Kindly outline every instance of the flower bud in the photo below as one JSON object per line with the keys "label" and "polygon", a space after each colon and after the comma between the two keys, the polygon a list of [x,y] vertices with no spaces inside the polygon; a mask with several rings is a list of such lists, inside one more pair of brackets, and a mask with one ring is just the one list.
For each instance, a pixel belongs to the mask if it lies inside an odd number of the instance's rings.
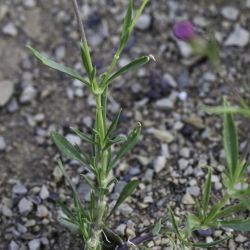
{"label": "flower bud", "polygon": [[195,33],[193,25],[190,21],[181,21],[177,23],[176,23],[173,28],[173,32],[175,36],[179,39],[186,41],[187,41],[191,39],[195,36]]}

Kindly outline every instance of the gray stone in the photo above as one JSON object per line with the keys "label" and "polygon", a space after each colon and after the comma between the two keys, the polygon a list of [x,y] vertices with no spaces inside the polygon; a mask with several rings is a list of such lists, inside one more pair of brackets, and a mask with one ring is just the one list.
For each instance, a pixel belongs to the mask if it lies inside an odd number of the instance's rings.
{"label": "gray stone", "polygon": [[49,196],[49,192],[47,186],[43,185],[40,191],[40,197],[44,200],[48,198]]}
{"label": "gray stone", "polygon": [[241,243],[245,242],[248,238],[240,234],[235,238],[235,241]]}
{"label": "gray stone", "polygon": [[150,26],[152,21],[152,17],[150,15],[146,14],[142,14],[138,20],[136,24],[136,28],[137,28],[144,31],[145,30],[147,30]]}
{"label": "gray stone", "polygon": [[237,24],[232,32],[226,40],[224,44],[226,46],[234,46],[243,47],[247,45],[249,43],[250,35],[248,31]]}
{"label": "gray stone", "polygon": [[32,101],[36,96],[37,94],[37,90],[31,85],[27,85],[24,89],[20,97],[20,102],[23,103],[28,103]]}
{"label": "gray stone", "polygon": [[187,193],[189,193],[191,195],[196,197],[200,195],[200,188],[196,186],[192,186],[187,188]]}
{"label": "gray stone", "polygon": [[182,199],[182,203],[186,205],[194,205],[195,203],[195,202],[193,198],[190,194],[186,193],[183,197]]}
{"label": "gray stone", "polygon": [[11,100],[7,106],[7,110],[11,113],[13,113],[17,111],[19,107],[16,99],[15,98]]}
{"label": "gray stone", "polygon": [[18,208],[20,213],[23,214],[27,214],[32,211],[33,207],[33,206],[32,202],[31,202],[25,198],[22,198],[18,204]]}
{"label": "gray stone", "polygon": [[177,43],[180,53],[184,58],[187,58],[191,56],[192,54],[192,50],[191,46],[187,43],[183,41],[178,40]]}
{"label": "gray stone", "polygon": [[9,23],[5,25],[2,30],[5,35],[13,36],[13,37],[17,36],[18,32],[17,28],[16,27],[13,23]]}
{"label": "gray stone", "polygon": [[151,129],[148,129],[148,133],[150,133],[154,135],[155,137],[161,141],[168,143],[169,143],[173,142],[174,138],[174,137],[169,131],[163,130],[153,128],[149,128]]}
{"label": "gray stone", "polygon": [[123,203],[118,209],[118,210],[123,216],[127,217],[132,214],[133,210],[127,203]]}
{"label": "gray stone", "polygon": [[76,135],[72,134],[68,134],[67,133],[66,138],[71,144],[80,146],[81,144],[81,139]]}
{"label": "gray stone", "polygon": [[158,173],[160,172],[165,168],[166,164],[166,157],[162,156],[158,156],[154,161],[154,164],[153,162],[155,172]]}
{"label": "gray stone", "polygon": [[10,99],[13,94],[14,90],[14,83],[10,81],[6,80],[4,81],[0,81],[0,107],[3,107]]}
{"label": "gray stone", "polygon": [[41,243],[39,239],[34,239],[30,241],[29,242],[28,244],[29,250],[40,250],[41,248]]}
{"label": "gray stone", "polygon": [[20,250],[20,249],[16,242],[12,240],[10,244],[9,245],[8,250]]}
{"label": "gray stone", "polygon": [[90,196],[91,190],[88,184],[84,183],[81,183],[77,189],[79,196],[82,201],[90,201]]}
{"label": "gray stone", "polygon": [[36,5],[36,1],[34,0],[23,0],[23,3],[25,7],[30,8],[34,8]]}
{"label": "gray stone", "polygon": [[9,10],[7,6],[3,4],[1,4],[0,7],[0,21],[4,19],[7,14]]}
{"label": "gray stone", "polygon": [[246,0],[246,7],[249,8],[250,8],[250,0]]}
{"label": "gray stone", "polygon": [[178,164],[180,169],[182,170],[186,169],[189,163],[189,161],[183,158],[182,158],[178,160]]}
{"label": "gray stone", "polygon": [[239,16],[239,10],[236,8],[231,6],[227,6],[225,7],[221,10],[221,14],[227,19],[233,21],[237,20],[237,19]]}
{"label": "gray stone", "polygon": [[151,183],[153,178],[154,172],[152,169],[148,168],[145,173],[144,179],[146,179],[144,180],[148,182]]}
{"label": "gray stone", "polygon": [[6,217],[12,217],[13,215],[13,213],[10,208],[4,205],[1,207],[1,210],[2,214]]}
{"label": "gray stone", "polygon": [[36,213],[37,217],[43,218],[48,217],[49,213],[49,212],[46,206],[42,205],[39,205],[37,208],[37,212]]}
{"label": "gray stone", "polygon": [[21,182],[17,182],[13,187],[12,189],[12,193],[15,194],[22,195],[26,194],[28,190],[27,189]]}
{"label": "gray stone", "polygon": [[3,137],[1,135],[0,138],[0,151],[4,151],[6,148],[6,143]]}

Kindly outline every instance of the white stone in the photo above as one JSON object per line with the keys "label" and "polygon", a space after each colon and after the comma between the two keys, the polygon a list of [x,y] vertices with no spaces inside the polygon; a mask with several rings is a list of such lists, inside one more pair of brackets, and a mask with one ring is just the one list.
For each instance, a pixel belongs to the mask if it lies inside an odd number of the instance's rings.
{"label": "white stone", "polygon": [[40,240],[36,239],[29,241],[28,245],[29,249],[30,250],[40,250],[41,248],[41,244]]}
{"label": "white stone", "polygon": [[40,197],[44,200],[48,198],[49,196],[49,192],[47,186],[43,185],[40,191]]}
{"label": "white stone", "polygon": [[42,205],[39,205],[37,208],[37,210],[36,215],[41,218],[48,217],[49,212],[46,206]]}
{"label": "white stone", "polygon": [[153,128],[149,128],[147,132],[154,135],[155,137],[161,141],[168,143],[170,143],[174,141],[174,137],[170,132],[166,130],[162,130]]}
{"label": "white stone", "polygon": [[13,82],[6,80],[4,81],[0,81],[0,107],[3,107],[10,99],[13,94],[14,90],[14,86]]}
{"label": "white stone", "polygon": [[81,139],[76,135],[72,134],[68,134],[67,133],[66,138],[72,145],[76,145],[80,146],[81,144]]}
{"label": "white stone", "polygon": [[200,195],[200,188],[196,186],[191,186],[193,187],[188,187],[187,189],[187,193],[189,193],[191,195],[196,197]]}
{"label": "white stone", "polygon": [[192,54],[192,50],[191,46],[187,43],[183,41],[178,40],[177,43],[179,50],[182,56],[186,58],[190,57]]}
{"label": "white stone", "polygon": [[186,169],[189,163],[189,161],[183,158],[182,158],[178,160],[178,164],[181,170],[182,170]]}
{"label": "white stone", "polygon": [[6,148],[6,143],[3,137],[1,135],[0,138],[0,151],[4,151]]}
{"label": "white stone", "polygon": [[28,103],[32,101],[36,96],[37,94],[37,90],[31,85],[29,85],[25,87],[21,95],[20,100],[21,103]]}
{"label": "white stone", "polygon": [[136,28],[140,29],[141,30],[146,30],[150,27],[152,19],[152,17],[150,15],[146,14],[142,14],[138,20],[136,24]]}
{"label": "white stone", "polygon": [[32,8],[36,6],[36,1],[34,0],[24,0],[23,2],[24,6],[28,8]]}
{"label": "white stone", "polygon": [[6,217],[12,217],[13,215],[12,211],[11,210],[11,209],[4,205],[3,205],[1,209],[2,214]]}
{"label": "white stone", "polygon": [[12,240],[9,246],[9,250],[19,250],[20,249],[16,242]]}
{"label": "white stone", "polygon": [[231,6],[227,6],[223,8],[221,12],[222,15],[227,19],[233,21],[237,20],[237,19],[239,16],[239,10],[236,8]]}
{"label": "white stone", "polygon": [[18,31],[16,27],[13,23],[9,23],[5,25],[2,30],[4,34],[15,37],[16,35],[17,37]]}
{"label": "white stone", "polygon": [[24,214],[31,212],[33,207],[33,206],[32,202],[31,202],[25,198],[22,198],[20,202],[18,204],[18,208],[20,213],[22,214],[26,213]]}
{"label": "white stone", "polygon": [[249,43],[250,35],[248,31],[237,24],[232,32],[226,40],[224,44],[226,46],[234,46],[243,47],[247,45]]}
{"label": "white stone", "polygon": [[154,169],[156,173],[158,173],[164,169],[166,165],[166,157],[162,156],[158,156],[154,161]]}
{"label": "white stone", "polygon": [[182,203],[186,205],[194,205],[195,203],[195,202],[193,198],[190,194],[186,193],[183,197],[182,199]]}
{"label": "white stone", "polygon": [[21,195],[26,194],[28,190],[27,189],[21,182],[18,182],[13,186],[12,191],[13,194],[17,194]]}

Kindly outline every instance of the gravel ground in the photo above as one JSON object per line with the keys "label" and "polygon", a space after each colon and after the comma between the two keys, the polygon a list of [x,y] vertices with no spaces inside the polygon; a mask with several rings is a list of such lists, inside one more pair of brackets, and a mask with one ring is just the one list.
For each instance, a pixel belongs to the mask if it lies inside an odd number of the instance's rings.
{"label": "gravel ground", "polygon": [[[188,1],[152,0],[141,19],[120,61],[120,66],[141,55],[153,54],[157,61],[136,72],[132,72],[113,84],[110,95],[109,116],[110,120],[119,108],[124,107],[120,125],[120,132],[124,133],[133,127],[136,121],[142,121],[143,133],[141,141],[132,153],[114,171],[120,181],[113,191],[112,199],[116,198],[118,193],[128,180],[133,177],[140,179],[141,183],[135,195],[119,209],[112,224],[119,234],[131,237],[152,224],[160,217],[166,218],[166,209],[169,205],[173,207],[177,216],[181,218],[194,208],[194,199],[201,194],[201,188],[208,165],[213,167],[214,196],[221,198],[221,173],[224,169],[225,159],[221,141],[222,121],[220,117],[206,115],[201,106],[221,104],[223,94],[231,94],[232,86],[240,93],[246,93],[246,84],[250,82],[250,73],[248,69],[250,61],[250,1],[217,0],[213,1]],[[70,192],[54,161],[57,151],[49,137],[50,131],[57,129],[73,140],[68,126],[78,127],[86,131],[93,123],[94,103],[86,88],[79,83],[39,65],[24,46],[28,43],[58,61],[81,70],[78,45],[79,37],[70,1],[66,0],[1,0],[0,7],[0,177],[0,249],[21,250],[58,249],[82,249],[77,236],[71,234],[57,223],[58,209],[56,205],[58,200],[70,200]],[[118,43],[120,26],[126,1],[98,0],[86,0],[81,6],[85,16],[87,33],[95,63],[99,71],[105,70]],[[214,31],[221,47],[221,56],[226,82],[217,78],[208,62],[204,61],[194,64],[190,58],[190,49],[184,44],[176,41],[171,34],[172,23],[182,19],[191,19],[199,32]],[[89,188],[78,178],[83,168],[73,162],[65,161],[69,172],[83,199],[88,200]],[[219,249],[250,249],[249,235],[238,234]],[[217,230],[197,235],[197,239],[209,242],[214,238],[230,234],[230,231]],[[149,249],[168,249],[169,243],[165,238],[158,237],[155,241],[148,244]],[[239,119],[238,123],[242,127],[241,148],[246,144],[246,121]]]}

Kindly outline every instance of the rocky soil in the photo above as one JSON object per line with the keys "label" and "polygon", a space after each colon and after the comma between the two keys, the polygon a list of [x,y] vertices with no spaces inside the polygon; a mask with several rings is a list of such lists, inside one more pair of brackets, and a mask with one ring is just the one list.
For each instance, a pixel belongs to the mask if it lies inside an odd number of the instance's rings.
{"label": "rocky soil", "polygon": [[[121,66],[140,55],[153,54],[157,61],[120,79],[112,86],[109,108],[109,119],[122,106],[123,110],[120,125],[120,133],[126,133],[139,120],[143,125],[143,134],[140,142],[131,155],[113,171],[120,181],[113,191],[111,200],[115,199],[118,193],[131,177],[141,179],[141,184],[135,195],[122,206],[113,221],[113,226],[119,234],[129,238],[151,225],[159,218],[167,218],[166,210],[167,206],[173,207],[177,216],[181,218],[194,208],[194,199],[200,196],[202,186],[208,165],[214,169],[213,180],[214,197],[221,198],[221,174],[226,166],[221,135],[222,121],[221,117],[208,115],[201,109],[205,105],[220,105],[224,94],[232,95],[232,89],[247,97],[247,85],[250,81],[250,1],[217,0],[213,1],[177,0],[153,0],[142,16],[119,64]],[[80,241],[76,235],[72,235],[57,222],[59,210],[56,203],[60,200],[70,201],[71,196],[70,191],[54,160],[58,152],[50,140],[50,131],[59,130],[72,141],[78,140],[70,133],[69,126],[77,127],[86,131],[93,123],[94,103],[86,88],[78,82],[43,67],[33,58],[24,45],[29,44],[58,61],[82,71],[79,55],[79,36],[70,0],[1,0],[0,7],[0,192],[0,249],[18,250],[61,249],[82,249]],[[105,70],[118,43],[120,26],[127,1],[99,0],[87,0],[80,6],[85,19],[87,34],[96,66],[100,72]],[[199,32],[206,34],[210,29],[214,32],[221,48],[222,65],[226,80],[218,79],[209,62],[203,61],[194,64],[190,58],[190,48],[185,44],[174,39],[171,33],[171,26],[180,19],[191,19]],[[89,188],[78,176],[84,171],[82,167],[65,159],[66,166],[83,199],[89,200]],[[218,249],[250,249],[249,235],[237,233],[235,237]],[[233,233],[230,231],[211,230],[197,234],[197,239],[208,242],[212,240]],[[148,244],[148,249],[169,249],[169,240],[159,237]],[[242,151],[246,143],[247,123],[240,117],[237,122],[242,129],[241,140]]]}

